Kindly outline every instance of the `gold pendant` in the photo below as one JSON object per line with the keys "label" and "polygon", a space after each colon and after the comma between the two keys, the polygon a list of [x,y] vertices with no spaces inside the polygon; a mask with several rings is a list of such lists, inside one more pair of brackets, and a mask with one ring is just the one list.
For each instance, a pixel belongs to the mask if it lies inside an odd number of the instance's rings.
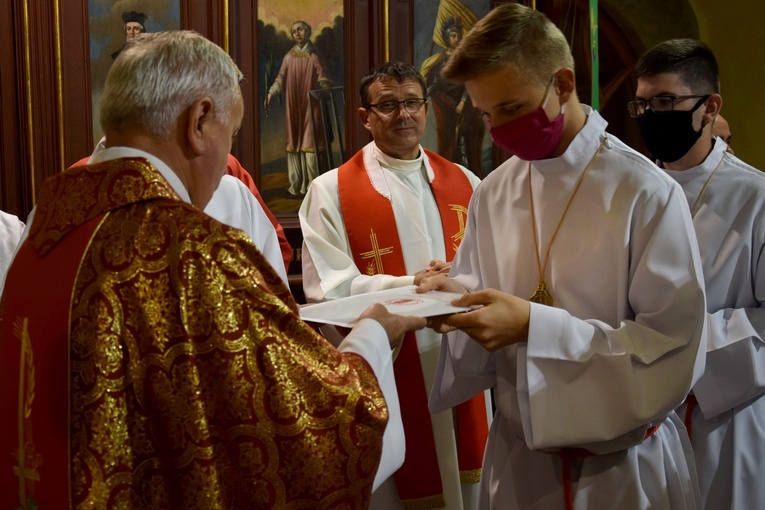
{"label": "gold pendant", "polygon": [[553,299],[551,295],[546,288],[544,282],[539,282],[538,286],[535,292],[529,299],[530,303],[531,302],[537,303],[549,306],[553,306]]}

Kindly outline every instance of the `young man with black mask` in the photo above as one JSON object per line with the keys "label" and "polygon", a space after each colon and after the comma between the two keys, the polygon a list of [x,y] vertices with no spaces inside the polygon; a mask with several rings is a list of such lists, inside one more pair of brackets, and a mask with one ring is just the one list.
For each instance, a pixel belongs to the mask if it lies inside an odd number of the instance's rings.
{"label": "young man with black mask", "polygon": [[695,453],[704,509],[743,509],[762,508],[765,501],[765,484],[761,483],[765,465],[765,353],[765,263],[760,264],[765,243],[765,175],[728,152],[725,140],[713,136],[713,123],[721,108],[718,65],[712,51],[701,42],[691,39],[676,39],[661,43],[644,54],[636,65],[638,80],[635,100],[629,102],[629,112],[640,124],[643,139],[662,169],[681,185],[688,201],[698,239],[706,286],[707,306],[707,357],[705,371],[679,412],[685,419]]}

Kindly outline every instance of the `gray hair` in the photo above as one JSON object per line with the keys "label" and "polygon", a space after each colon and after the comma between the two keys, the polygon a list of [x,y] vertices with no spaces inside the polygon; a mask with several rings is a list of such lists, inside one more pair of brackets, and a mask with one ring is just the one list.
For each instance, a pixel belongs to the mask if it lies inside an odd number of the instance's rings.
{"label": "gray hair", "polygon": [[113,63],[108,74],[101,102],[100,121],[104,131],[111,130],[120,131],[130,128],[139,128],[160,138],[168,138],[182,112],[197,100],[207,96],[213,101],[215,118],[223,123],[227,122],[232,109],[242,95],[239,85],[243,74],[224,50],[195,32],[191,31],[171,31],[138,35],[129,41],[119,58]]}

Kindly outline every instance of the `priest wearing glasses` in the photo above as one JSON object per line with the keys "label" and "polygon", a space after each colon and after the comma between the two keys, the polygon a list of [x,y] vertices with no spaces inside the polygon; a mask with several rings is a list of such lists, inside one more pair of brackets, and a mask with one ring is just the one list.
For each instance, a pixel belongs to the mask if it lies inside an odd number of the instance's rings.
{"label": "priest wearing glasses", "polygon": [[[428,108],[425,80],[413,66],[390,61],[372,70],[361,82],[359,117],[374,139],[339,168],[320,176],[312,182],[299,213],[304,238],[303,281],[307,301],[321,301],[420,283],[424,277],[447,271],[462,238],[470,198],[479,181],[473,172],[420,147]],[[487,405],[484,392],[457,409],[430,414],[427,403],[440,348],[441,336],[430,329],[406,336],[394,366],[406,439],[405,464],[372,495],[371,509],[425,508],[474,509],[481,464],[487,432]]]}

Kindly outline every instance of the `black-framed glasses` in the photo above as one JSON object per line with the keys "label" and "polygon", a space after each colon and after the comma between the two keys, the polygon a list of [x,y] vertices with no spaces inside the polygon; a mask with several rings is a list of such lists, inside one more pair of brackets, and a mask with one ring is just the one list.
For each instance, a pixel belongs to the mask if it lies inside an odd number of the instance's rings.
{"label": "black-framed glasses", "polygon": [[711,94],[705,95],[689,95],[683,96],[659,95],[647,100],[632,100],[627,103],[627,109],[630,116],[634,118],[640,117],[644,115],[649,106],[652,111],[658,114],[673,112],[677,103],[687,99],[701,98],[690,111],[695,111],[699,106],[711,96]]}
{"label": "black-framed glasses", "polygon": [[402,105],[407,113],[411,115],[415,114],[420,110],[427,100],[426,98],[412,98],[400,101],[387,101],[374,104],[368,104],[363,107],[367,109],[374,108],[380,113],[384,115],[388,115],[399,110]]}

